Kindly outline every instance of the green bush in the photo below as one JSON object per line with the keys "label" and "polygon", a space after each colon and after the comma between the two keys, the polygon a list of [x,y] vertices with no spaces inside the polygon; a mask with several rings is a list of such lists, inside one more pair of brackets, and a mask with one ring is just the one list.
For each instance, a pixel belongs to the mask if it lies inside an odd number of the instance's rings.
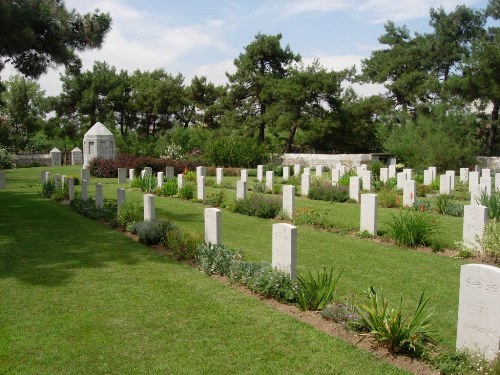
{"label": "green bush", "polygon": [[178,185],[177,180],[173,179],[169,179],[171,180],[167,180],[163,185],[161,189],[160,187],[156,192],[157,195],[162,196],[167,196],[167,197],[176,195],[178,192]]}
{"label": "green bush", "polygon": [[193,199],[195,195],[196,189],[195,185],[191,183],[185,183],[183,187],[178,191],[178,196],[183,199],[188,200],[189,200]]}
{"label": "green bush", "polygon": [[372,286],[368,292],[368,303],[357,305],[356,308],[361,317],[359,325],[368,330],[368,334],[374,337],[379,343],[383,345],[393,354],[401,352],[410,351],[417,354],[421,354],[425,349],[427,343],[435,341],[431,326],[435,311],[428,311],[426,307],[429,299],[424,299],[424,291],[420,297],[419,302],[415,311],[411,316],[405,318],[402,313],[402,298],[399,305],[396,309],[388,307],[388,302],[382,294],[378,294]]}
{"label": "green bush", "polygon": [[319,181],[311,185],[308,195],[309,199],[337,202],[346,202],[349,198],[349,192],[347,186],[332,186],[331,182],[323,181]]}
{"label": "green bush", "polygon": [[215,207],[219,207],[223,206],[224,201],[225,197],[225,191],[223,190],[221,190],[217,192],[208,196],[206,201],[209,206]]}
{"label": "green bush", "polygon": [[309,310],[323,310],[329,302],[333,299],[335,289],[343,271],[340,272],[337,277],[334,277],[334,271],[332,267],[328,272],[325,268],[321,271],[317,271],[314,276],[309,270],[305,275],[297,275],[297,287],[293,289],[295,299],[300,309],[304,311]]}
{"label": "green bush", "polygon": [[230,276],[232,259],[240,259],[242,255],[221,245],[207,244],[202,243],[198,246],[196,250],[195,260],[200,268],[205,274],[210,275],[216,274],[223,276]]}
{"label": "green bush", "polygon": [[5,169],[11,169],[16,167],[14,155],[8,152],[8,150],[4,147],[0,145],[0,170]]}
{"label": "green bush", "polygon": [[181,260],[194,259],[195,257],[198,246],[203,242],[203,236],[199,233],[186,230],[179,228],[172,224],[166,228],[166,233],[163,240],[163,243],[168,252],[177,260]]}
{"label": "green bush", "polygon": [[251,196],[241,199],[236,200],[233,207],[233,211],[237,213],[244,214],[250,216],[255,216],[263,218],[272,218],[276,217],[281,210],[281,200],[278,198],[261,194],[252,194]]}
{"label": "green bush", "polygon": [[460,204],[456,204],[452,202],[451,195],[441,194],[436,197],[436,205],[438,213],[446,215],[455,216],[459,217],[463,216],[464,210],[464,206]]}
{"label": "green bush", "polygon": [[373,179],[375,180],[379,180],[380,176],[380,169],[385,167],[384,163],[378,160],[377,160],[370,162],[367,167],[368,167],[368,170],[372,171]]}
{"label": "green bush", "polygon": [[59,186],[55,188],[52,194],[51,198],[59,202],[64,200],[68,200],[69,198],[69,188],[67,184],[64,184],[64,186]]}
{"label": "green bush", "polygon": [[430,245],[432,242],[432,238],[437,231],[437,224],[428,213],[403,209],[399,209],[397,213],[391,215],[391,220],[388,224],[389,228],[389,235],[394,239],[397,244],[407,246]]}
{"label": "green bush", "polygon": [[204,155],[209,163],[210,164],[225,167],[242,167],[250,168],[260,164],[264,164],[269,158],[269,153],[265,146],[257,143],[254,139],[244,138],[226,138],[213,139],[207,146],[204,153]]}
{"label": "green bush", "polygon": [[496,262],[500,262],[500,229],[498,226],[497,219],[493,219],[493,221],[486,224],[483,235],[482,239],[480,239],[479,243],[482,249],[482,253],[491,258]]}
{"label": "green bush", "polygon": [[500,220],[500,192],[496,192],[492,193],[489,197],[484,191],[481,195],[480,200],[480,204],[487,207],[488,209],[488,217],[491,219],[496,218],[494,219]]}
{"label": "green bush", "polygon": [[143,209],[140,207],[138,202],[130,201],[126,201],[121,204],[118,210],[117,215],[117,224],[120,228],[125,229],[131,224],[141,221],[143,218]]}
{"label": "green bush", "polygon": [[339,180],[338,183],[339,186],[349,186],[350,182],[350,177],[355,176],[357,175],[356,171],[352,170],[348,171],[345,171],[347,172],[343,174]]}
{"label": "green bush", "polygon": [[360,320],[360,315],[357,311],[354,305],[346,303],[332,302],[325,307],[321,312],[321,316],[326,319],[331,320],[337,323],[344,325],[346,329],[353,331],[361,331],[362,329],[361,325],[359,324]]}
{"label": "green bush", "polygon": [[47,180],[42,186],[42,193],[45,197],[50,198],[51,198],[56,188],[54,180]]}
{"label": "green bush", "polygon": [[401,205],[397,190],[394,188],[381,188],[378,193],[378,202],[380,206],[380,207],[391,208],[399,208]]}
{"label": "green bush", "polygon": [[97,208],[95,200],[91,198],[84,200],[79,198],[77,199],[73,199],[70,203],[70,207],[74,210],[80,214],[93,220],[100,220],[108,222],[114,228],[117,224],[117,212],[116,201],[110,201],[112,202],[104,201],[103,208]]}
{"label": "green bush", "polygon": [[157,178],[154,176],[146,176],[143,178],[139,176],[139,177],[134,178],[131,182],[131,188],[138,188],[143,192],[151,193],[152,192],[156,189],[157,189]]}
{"label": "green bush", "polygon": [[131,224],[130,228],[130,232],[138,236],[140,242],[149,245],[158,244],[162,241],[166,233],[165,226],[169,224],[167,223],[156,221],[139,221]]}

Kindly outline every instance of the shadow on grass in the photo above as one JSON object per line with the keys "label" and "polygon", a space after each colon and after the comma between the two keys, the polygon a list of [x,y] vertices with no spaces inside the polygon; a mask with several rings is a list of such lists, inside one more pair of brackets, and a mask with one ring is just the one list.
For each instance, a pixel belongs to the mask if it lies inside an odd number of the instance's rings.
{"label": "shadow on grass", "polygon": [[168,262],[167,259],[148,251],[141,251],[142,245],[136,243],[116,232],[79,215],[71,210],[32,192],[5,192],[0,193],[0,278],[14,278],[25,283],[36,285],[61,286],[69,283],[79,268],[107,268],[112,263],[131,265],[144,261],[153,261]]}

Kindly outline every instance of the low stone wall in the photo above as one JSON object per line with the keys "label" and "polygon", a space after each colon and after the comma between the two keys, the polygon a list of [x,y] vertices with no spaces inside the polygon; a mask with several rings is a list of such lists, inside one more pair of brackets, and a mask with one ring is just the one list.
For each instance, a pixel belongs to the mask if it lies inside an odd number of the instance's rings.
{"label": "low stone wall", "polygon": [[395,164],[395,159],[392,154],[282,154],[282,165],[290,165],[299,164],[303,167],[313,167],[317,165],[324,165],[330,168],[334,167],[339,163],[348,168],[358,167],[362,164],[366,164],[376,160],[381,160],[389,164]]}
{"label": "low stone wall", "polygon": [[478,158],[477,156],[478,164],[483,168],[488,168],[492,170],[500,171],[500,157],[491,157],[479,156]]}
{"label": "low stone wall", "polygon": [[15,155],[15,159],[16,167],[24,167],[37,165],[38,166],[51,166],[51,158],[50,154],[18,154],[20,155]]}

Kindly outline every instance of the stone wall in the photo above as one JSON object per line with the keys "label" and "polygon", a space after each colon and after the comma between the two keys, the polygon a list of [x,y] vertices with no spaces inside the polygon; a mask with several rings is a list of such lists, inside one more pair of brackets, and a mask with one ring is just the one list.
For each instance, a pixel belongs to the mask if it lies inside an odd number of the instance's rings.
{"label": "stone wall", "polygon": [[482,168],[488,168],[492,170],[500,171],[500,157],[491,157],[479,156],[477,157],[478,163]]}
{"label": "stone wall", "polygon": [[[15,154],[15,161],[16,167],[42,166],[51,166],[51,156],[49,153],[45,154],[39,153],[35,153],[31,154]],[[67,151],[63,151],[61,154],[61,161],[62,165],[71,165],[71,152]]]}
{"label": "stone wall", "polygon": [[339,163],[348,168],[358,167],[362,164],[366,164],[372,161],[379,160],[383,161],[387,164],[389,164],[389,159],[394,156],[391,154],[282,154],[282,165],[290,165],[299,164],[303,167],[313,167],[317,165],[324,165],[330,168],[334,167]]}

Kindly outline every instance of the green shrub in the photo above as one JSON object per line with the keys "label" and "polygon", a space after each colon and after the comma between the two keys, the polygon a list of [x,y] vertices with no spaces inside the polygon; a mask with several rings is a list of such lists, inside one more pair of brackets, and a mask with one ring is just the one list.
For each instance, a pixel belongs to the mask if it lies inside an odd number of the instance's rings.
{"label": "green shrub", "polygon": [[169,224],[157,221],[139,221],[131,224],[130,228],[130,232],[137,235],[139,237],[139,241],[147,245],[159,244],[163,240],[165,233],[165,226]]}
{"label": "green shrub", "polygon": [[350,177],[355,176],[357,175],[356,171],[352,170],[348,171],[346,171],[341,177],[338,182],[337,185],[342,186],[349,186],[350,182]]}
{"label": "green shrub", "polygon": [[77,199],[73,199],[70,203],[70,207],[74,210],[80,214],[93,220],[102,220],[110,223],[113,228],[117,225],[117,212],[116,201],[109,202],[105,200],[104,203],[103,208],[97,208],[95,200],[91,198],[84,200],[79,198]]}
{"label": "green shrub", "polygon": [[438,213],[446,215],[454,216],[459,217],[463,216],[464,206],[460,204],[456,204],[452,202],[451,195],[441,194],[436,197],[436,205]]}
{"label": "green shrub", "polygon": [[67,184],[64,184],[64,186],[59,186],[55,188],[52,194],[51,198],[59,202],[65,200],[69,199],[69,188]]}
{"label": "green shrub", "polygon": [[131,188],[138,188],[143,192],[151,193],[152,192],[157,188],[157,180],[155,176],[145,176],[144,178],[140,177],[138,177],[134,178],[131,182]]}
{"label": "green shrub", "polygon": [[164,237],[163,242],[168,252],[177,260],[181,260],[194,259],[195,257],[198,246],[203,242],[203,236],[199,233],[186,230],[179,228],[172,224],[166,228],[166,233]]}
{"label": "green shrub", "polygon": [[367,167],[369,169],[368,170],[372,171],[373,179],[375,180],[379,180],[380,174],[380,169],[385,167],[384,163],[378,160],[377,160],[370,162]]}
{"label": "green shrub", "polygon": [[429,299],[424,299],[424,291],[420,297],[419,302],[415,311],[411,316],[405,318],[402,313],[402,298],[399,305],[396,309],[388,307],[388,302],[383,295],[377,293],[373,287],[370,287],[368,294],[368,303],[357,305],[356,308],[361,318],[359,324],[368,330],[368,334],[374,337],[378,342],[384,346],[393,354],[406,351],[410,351],[420,355],[423,352],[427,343],[434,341],[431,325],[434,311],[428,311],[426,307]]}
{"label": "green shrub", "polygon": [[323,220],[319,213],[311,208],[299,208],[295,209],[293,217],[293,223],[296,225],[302,225],[319,226],[322,224]]}
{"label": "green shrub", "polygon": [[244,214],[250,216],[255,216],[263,218],[273,218],[277,216],[281,209],[281,201],[279,198],[265,195],[261,194],[252,194],[251,196],[241,199],[236,200],[233,207],[233,211],[237,213]]}
{"label": "green shrub", "polygon": [[492,193],[489,197],[485,192],[482,192],[480,199],[480,204],[487,207],[488,209],[488,217],[491,219],[496,218],[494,219],[500,220],[500,192],[496,192]]}
{"label": "green shrub", "polygon": [[[294,298],[293,291],[293,284],[288,274],[272,267],[272,265],[268,263],[263,262],[261,263],[255,263],[256,266],[252,267],[243,267],[254,271],[246,277],[243,285],[247,286],[250,290],[263,296],[268,298],[272,298],[278,301],[285,302],[292,302]],[[240,260],[232,263],[232,269],[242,269]],[[233,275],[234,271],[230,274]]]}
{"label": "green shrub", "polygon": [[256,165],[265,163],[269,158],[269,152],[263,144],[259,144],[252,139],[246,138],[230,138],[226,137],[216,139],[210,142],[205,149],[204,155],[209,163],[210,164],[225,167],[242,167],[250,168]]}
{"label": "green shrub", "polygon": [[360,320],[360,315],[357,311],[354,305],[348,303],[332,302],[325,307],[321,312],[321,316],[326,319],[331,320],[337,323],[344,325],[346,329],[353,331],[362,331],[361,325],[359,324]]}
{"label": "green shrub", "polygon": [[118,210],[117,215],[117,224],[120,228],[125,229],[131,224],[141,221],[143,218],[143,210],[140,206],[138,202],[130,201],[126,201],[121,204]]}
{"label": "green shrub", "polygon": [[500,262],[500,229],[496,219],[493,219],[493,221],[486,224],[483,235],[482,239],[479,240],[479,243],[482,250],[482,253],[491,258],[496,262]]}
{"label": "green shrub", "polygon": [[436,207],[439,214],[444,214],[447,206],[450,204],[451,200],[451,196],[446,194],[441,194],[436,197]]}
{"label": "green shrub", "polygon": [[229,276],[233,259],[240,259],[242,255],[221,245],[207,244],[203,243],[198,246],[196,250],[195,260],[200,268],[205,274],[210,275],[215,274],[223,276]]}
{"label": "green shrub", "polygon": [[323,310],[329,302],[333,299],[335,289],[343,271],[340,272],[337,277],[334,277],[334,271],[332,267],[328,272],[325,267],[322,271],[317,271],[314,276],[309,270],[305,275],[297,275],[297,287],[293,289],[295,299],[300,309],[304,311],[309,310]]}
{"label": "green shrub", "polygon": [[401,205],[397,190],[394,188],[383,188],[379,190],[378,195],[378,199],[379,205],[380,207],[393,208],[399,208]]}
{"label": "green shrub", "polygon": [[217,192],[208,196],[207,199],[207,203],[209,206],[216,207],[220,207],[223,205],[225,197],[225,191],[223,190],[221,190]]}
{"label": "green shrub", "polygon": [[11,169],[16,167],[15,162],[15,158],[13,154],[9,153],[7,149],[3,146],[0,145],[0,170],[5,169]]}
{"label": "green shrub", "polygon": [[391,214],[391,220],[388,224],[389,228],[389,235],[394,239],[397,244],[407,246],[416,246],[421,245],[425,246],[431,244],[433,235],[437,232],[437,223],[428,214],[417,211],[405,210],[399,210],[396,214]]}
{"label": "green shrub", "polygon": [[253,185],[252,190],[255,193],[265,193],[266,191],[266,184],[263,182],[257,182]]}
{"label": "green shrub", "polygon": [[189,171],[185,173],[184,174],[184,181],[196,182],[197,176],[195,171]]}
{"label": "green shrub", "polygon": [[42,193],[45,197],[50,198],[51,198],[56,188],[54,180],[47,180],[42,186]]}
{"label": "green shrub", "polygon": [[185,183],[183,187],[178,191],[178,196],[183,199],[188,200],[189,200],[193,199],[195,195],[196,189],[195,185],[191,183]]}
{"label": "green shrub", "polygon": [[173,179],[170,179],[165,182],[163,186],[156,191],[156,194],[160,196],[167,196],[167,197],[176,195],[178,192],[178,185],[177,180]]}
{"label": "green shrub", "polygon": [[309,199],[337,202],[346,202],[349,198],[349,192],[347,186],[332,186],[331,182],[323,181],[319,181],[311,185],[308,195]]}

